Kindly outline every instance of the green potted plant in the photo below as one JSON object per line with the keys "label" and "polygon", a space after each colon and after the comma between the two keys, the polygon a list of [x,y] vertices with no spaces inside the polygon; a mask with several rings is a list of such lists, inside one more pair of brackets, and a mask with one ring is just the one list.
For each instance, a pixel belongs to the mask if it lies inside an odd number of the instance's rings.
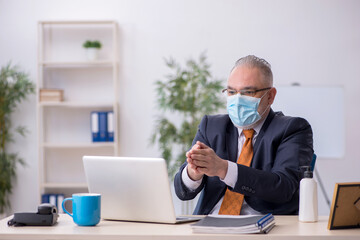
{"label": "green potted plant", "polygon": [[16,172],[17,164],[24,164],[24,160],[19,157],[17,153],[10,153],[6,150],[9,143],[14,142],[14,136],[12,130],[24,136],[26,132],[26,127],[20,126],[14,129],[11,126],[11,115],[14,111],[19,103],[23,100],[30,94],[35,92],[35,86],[29,79],[29,75],[22,71],[16,66],[12,66],[10,63],[1,68],[0,75],[0,214],[4,213],[5,210],[10,207],[9,196],[12,192],[13,182],[16,177]]}
{"label": "green potted plant", "polygon": [[101,42],[97,40],[94,41],[88,40],[83,43],[83,46],[86,50],[88,60],[93,61],[97,59],[98,57],[98,53],[102,46]]}
{"label": "green potted plant", "polygon": [[[173,59],[165,60],[166,64],[173,73],[166,76],[166,81],[156,81],[157,100],[158,106],[163,114],[158,117],[151,139],[152,144],[157,143],[161,152],[162,156],[167,162],[169,176],[172,177],[179,167],[186,159],[185,154],[191,147],[192,141],[196,134],[199,123],[204,115],[215,113],[219,108],[224,106],[224,102],[221,93],[224,81],[213,79],[209,70],[210,66],[207,64],[205,54],[201,54],[198,62],[190,59],[186,63],[185,69]],[[176,115],[167,114],[166,118],[165,112],[175,113]],[[173,122],[169,117],[177,120]],[[174,153],[177,149],[177,154]]]}

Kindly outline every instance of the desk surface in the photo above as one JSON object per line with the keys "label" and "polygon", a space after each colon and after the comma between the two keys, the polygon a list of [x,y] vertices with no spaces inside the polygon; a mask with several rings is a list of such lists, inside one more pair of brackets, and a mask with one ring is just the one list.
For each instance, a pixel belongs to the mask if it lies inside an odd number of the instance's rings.
{"label": "desk surface", "polygon": [[236,235],[224,234],[193,234],[189,223],[176,225],[164,224],[141,223],[114,221],[101,221],[96,227],[80,227],[74,224],[71,218],[67,215],[61,214],[57,224],[51,227],[8,227],[7,222],[11,217],[6,218],[0,221],[0,239],[106,239],[186,239],[205,239],[203,240],[219,239],[223,240],[230,239],[297,239],[310,239],[314,240],[319,239],[360,239],[360,229],[334,230],[331,231],[327,230],[327,225],[328,217],[320,217],[318,222],[314,223],[300,223],[297,216],[275,216],[276,225],[270,233],[265,235],[261,234]]}

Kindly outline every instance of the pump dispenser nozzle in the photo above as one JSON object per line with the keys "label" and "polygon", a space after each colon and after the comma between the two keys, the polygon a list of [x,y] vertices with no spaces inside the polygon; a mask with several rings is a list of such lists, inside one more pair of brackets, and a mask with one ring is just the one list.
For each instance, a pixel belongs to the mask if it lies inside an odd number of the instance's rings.
{"label": "pump dispenser nozzle", "polygon": [[304,169],[304,172],[303,177],[306,178],[313,178],[313,172],[311,171],[311,167],[309,166],[302,166],[299,168]]}

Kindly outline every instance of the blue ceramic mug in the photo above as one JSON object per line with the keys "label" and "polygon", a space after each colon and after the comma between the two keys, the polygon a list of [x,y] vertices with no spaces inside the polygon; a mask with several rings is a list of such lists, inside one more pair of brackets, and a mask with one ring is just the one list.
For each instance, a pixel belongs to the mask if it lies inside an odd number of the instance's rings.
{"label": "blue ceramic mug", "polygon": [[[71,216],[76,224],[80,226],[94,226],[99,223],[101,216],[101,195],[93,193],[79,193],[74,195],[73,193],[72,198],[67,198],[63,200],[62,205],[64,212]],[[67,211],[65,207],[65,201],[72,201],[73,214],[72,214]]]}

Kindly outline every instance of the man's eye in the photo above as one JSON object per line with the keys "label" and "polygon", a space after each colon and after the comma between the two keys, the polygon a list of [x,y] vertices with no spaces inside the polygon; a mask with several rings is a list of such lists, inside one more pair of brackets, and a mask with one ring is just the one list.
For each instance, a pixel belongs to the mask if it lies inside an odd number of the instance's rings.
{"label": "man's eye", "polygon": [[228,93],[231,95],[235,95],[237,92],[233,90],[229,90]]}
{"label": "man's eye", "polygon": [[251,95],[255,92],[253,91],[242,91],[242,94],[245,95]]}

